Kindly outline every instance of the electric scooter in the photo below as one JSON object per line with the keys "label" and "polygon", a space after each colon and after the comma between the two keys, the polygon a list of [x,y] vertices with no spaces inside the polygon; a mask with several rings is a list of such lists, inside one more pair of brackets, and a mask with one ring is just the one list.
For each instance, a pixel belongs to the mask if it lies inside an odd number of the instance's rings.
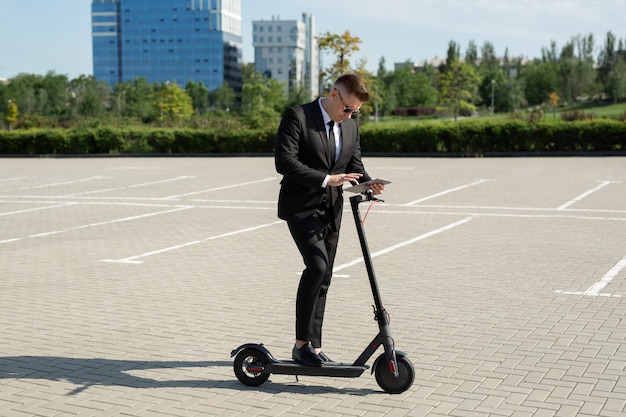
{"label": "electric scooter", "polygon": [[361,217],[358,206],[365,201],[380,201],[369,191],[350,197],[352,211],[374,300],[374,320],[378,322],[379,332],[355,361],[351,364],[326,362],[320,367],[312,367],[303,365],[295,361],[282,361],[275,358],[264,345],[251,343],[242,345],[231,352],[231,357],[235,356],[234,363],[234,372],[239,381],[248,386],[258,386],[266,382],[271,374],[296,375],[316,376],[339,377],[351,378],[359,376],[370,367],[365,364],[374,354],[378,347],[382,345],[384,349],[384,353],[377,357],[372,366],[372,371],[379,386],[386,392],[392,394],[399,394],[410,388],[414,381],[414,368],[412,363],[404,352],[396,351],[390,328],[390,317],[383,306],[367,242]]}

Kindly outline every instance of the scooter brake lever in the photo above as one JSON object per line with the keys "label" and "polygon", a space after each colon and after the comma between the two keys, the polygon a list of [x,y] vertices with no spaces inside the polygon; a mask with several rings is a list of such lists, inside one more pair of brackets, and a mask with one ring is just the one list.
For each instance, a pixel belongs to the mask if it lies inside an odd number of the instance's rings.
{"label": "scooter brake lever", "polygon": [[365,196],[366,201],[383,202],[385,201],[375,196],[374,195],[371,190],[368,189],[363,193]]}

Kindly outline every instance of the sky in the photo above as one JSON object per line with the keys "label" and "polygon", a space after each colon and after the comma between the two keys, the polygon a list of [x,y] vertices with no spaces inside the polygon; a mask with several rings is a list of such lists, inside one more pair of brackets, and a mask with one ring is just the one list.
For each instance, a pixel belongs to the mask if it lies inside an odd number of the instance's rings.
{"label": "sky", "polygon": [[[626,14],[626,0],[367,0],[349,1],[325,0],[242,0],[243,59],[245,63],[253,62],[252,21],[277,19],[288,20],[299,20],[304,12],[314,14],[317,35],[327,32],[342,34],[347,30],[361,39],[360,50],[352,58],[353,63],[363,59],[367,68],[375,72],[382,57],[388,70],[393,70],[393,64],[409,60],[420,63],[438,57],[445,57],[450,41],[457,42],[463,55],[471,40],[480,48],[486,42],[491,42],[498,56],[502,56],[508,48],[509,57],[537,58],[554,40],[559,50],[574,36],[593,34],[597,51],[601,50],[609,30],[620,40],[626,37],[623,21]],[[0,78],[10,78],[20,73],[44,75],[50,71],[73,78],[93,74],[91,35],[91,0],[0,0]],[[333,61],[329,57],[325,57],[324,65]]]}

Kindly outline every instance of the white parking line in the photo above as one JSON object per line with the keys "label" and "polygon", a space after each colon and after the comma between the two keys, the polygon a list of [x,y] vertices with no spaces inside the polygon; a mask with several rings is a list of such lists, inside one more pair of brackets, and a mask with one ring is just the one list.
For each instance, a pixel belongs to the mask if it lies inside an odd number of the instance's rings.
{"label": "white parking line", "polygon": [[98,176],[91,177],[80,179],[62,182],[46,184],[39,185],[35,186],[25,187],[9,190],[3,190],[2,192],[16,191],[20,191],[34,189],[39,189],[58,186],[85,182],[102,179],[110,178],[112,177]]}
{"label": "white parking line", "polygon": [[446,190],[436,194],[429,196],[404,204],[404,206],[411,206],[419,203],[425,201],[450,193],[471,187],[477,185],[490,181],[495,181],[488,179],[480,179],[473,182],[472,183]]}
{"label": "white parking line", "polygon": [[592,189],[585,192],[573,199],[558,207],[557,210],[563,210],[576,203],[580,201],[590,195],[596,192],[610,184],[615,183],[621,183],[618,181],[602,181],[598,186]]}
{"label": "white parking line", "polygon": [[598,295],[600,291],[606,287],[619,273],[626,265],[626,257],[620,261],[610,270],[603,277],[600,281],[596,283],[588,289],[585,293],[585,295]]}
{"label": "white parking line", "polygon": [[602,279],[594,284],[585,291],[583,292],[574,292],[560,291],[558,290],[554,292],[558,294],[574,295],[578,295],[599,297],[615,297],[620,298],[623,296],[614,294],[600,293],[601,289],[602,290],[617,276],[622,269],[626,268],[626,257],[624,257],[605,274]]}
{"label": "white parking line", "polygon": [[12,215],[16,214],[20,214],[49,209],[62,207],[66,207],[78,204],[79,203],[73,202],[70,202],[66,203],[47,206],[28,209],[18,210],[10,212],[6,212],[0,213],[0,216]]}
{"label": "white parking line", "polygon": [[223,238],[260,229],[282,223],[282,220],[273,222],[239,230],[205,238],[200,240],[192,241],[169,247],[121,259],[101,259],[101,262],[118,263],[140,264],[144,262],[139,259],[174,250],[180,249],[185,247],[203,243],[209,241]]}
{"label": "white parking line", "polygon": [[149,213],[141,215],[117,219],[78,226],[35,234],[15,238],[0,240],[0,244],[2,244],[19,241],[27,239],[45,237],[62,233],[84,229],[100,226],[145,218],[158,215],[171,213],[192,208],[193,207],[180,207],[171,210]]}
{"label": "white parking line", "polygon": [[257,184],[274,180],[276,180],[276,177],[272,177],[259,180],[235,184],[204,190],[177,195],[167,196],[169,197],[163,197],[162,200],[171,200],[189,196],[196,195],[209,192],[217,191],[244,186]]}
{"label": "white parking line", "polygon": [[15,181],[27,178],[29,177],[22,176],[20,177],[2,178],[0,179],[0,183],[4,182]]}
{"label": "white parking line", "polygon": [[197,178],[193,176],[178,176],[178,177],[162,180],[137,184],[127,186],[96,190],[89,191],[78,193],[64,195],[59,198],[79,196],[98,193],[128,189],[132,189],[147,186],[172,182],[187,179]]}
{"label": "white parking line", "polygon": [[[400,248],[428,238],[462,225],[471,221],[474,217],[468,217],[461,220],[442,227],[405,241],[375,252],[370,255],[373,258],[393,251]],[[340,265],[333,268],[333,274],[338,271],[355,265],[364,261],[363,256]]]}

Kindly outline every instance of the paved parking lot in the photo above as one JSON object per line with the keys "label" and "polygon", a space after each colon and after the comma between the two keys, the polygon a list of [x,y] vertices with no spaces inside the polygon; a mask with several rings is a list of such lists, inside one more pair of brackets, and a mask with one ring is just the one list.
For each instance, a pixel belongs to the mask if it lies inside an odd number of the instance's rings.
{"label": "paved parking lot", "polygon": [[[415,367],[415,384],[400,396],[383,393],[369,372],[356,379],[275,376],[256,389],[241,385],[233,374],[230,350],[246,342],[264,343],[277,358],[289,358],[293,339],[294,296],[302,263],[285,225],[275,217],[279,177],[271,158],[170,158],[0,159],[0,416],[8,416],[422,416],[624,416],[626,412],[626,161],[622,158],[499,158],[487,159],[399,158],[365,158],[370,175],[392,180],[380,203],[373,205],[364,224],[398,350],[407,352]],[[346,212],[325,324],[325,351],[336,361],[352,362],[377,332],[366,274],[351,216]]]}

